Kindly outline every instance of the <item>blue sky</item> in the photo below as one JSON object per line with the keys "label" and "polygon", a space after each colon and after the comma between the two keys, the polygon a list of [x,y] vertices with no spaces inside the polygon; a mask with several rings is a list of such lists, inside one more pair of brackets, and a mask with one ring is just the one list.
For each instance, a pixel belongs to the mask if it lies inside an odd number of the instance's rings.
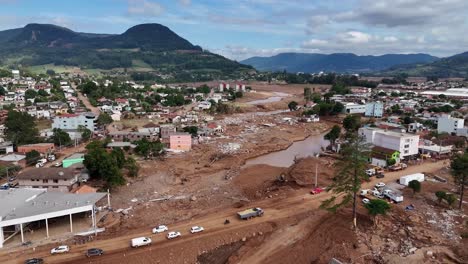
{"label": "blue sky", "polygon": [[252,56],[268,56],[283,52],[333,53],[338,52],[351,52],[363,55],[371,54],[375,55],[389,53],[428,53],[438,56],[448,56],[468,50],[468,3],[464,0],[333,0],[326,1],[308,0],[130,0],[83,0],[77,1],[59,0],[0,0],[0,30],[19,27],[29,23],[51,23],[67,27],[75,31],[99,33],[122,33],[131,26],[142,23],[162,23],[191,42],[211,51],[239,60]]}

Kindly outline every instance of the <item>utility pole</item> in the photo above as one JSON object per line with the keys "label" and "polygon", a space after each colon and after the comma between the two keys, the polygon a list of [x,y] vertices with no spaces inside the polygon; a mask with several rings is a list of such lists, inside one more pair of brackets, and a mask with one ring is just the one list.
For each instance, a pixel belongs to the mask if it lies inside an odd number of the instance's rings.
{"label": "utility pole", "polygon": [[315,186],[317,189],[317,184],[318,170],[318,165],[316,162],[315,173]]}

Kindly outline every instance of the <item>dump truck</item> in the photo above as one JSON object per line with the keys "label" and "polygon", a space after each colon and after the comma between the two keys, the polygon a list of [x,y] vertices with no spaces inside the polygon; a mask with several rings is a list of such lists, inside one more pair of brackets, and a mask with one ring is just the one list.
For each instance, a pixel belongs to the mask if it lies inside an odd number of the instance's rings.
{"label": "dump truck", "polygon": [[262,216],[264,212],[261,208],[251,208],[237,213],[237,214],[240,218],[241,219],[245,220],[248,219],[259,216]]}

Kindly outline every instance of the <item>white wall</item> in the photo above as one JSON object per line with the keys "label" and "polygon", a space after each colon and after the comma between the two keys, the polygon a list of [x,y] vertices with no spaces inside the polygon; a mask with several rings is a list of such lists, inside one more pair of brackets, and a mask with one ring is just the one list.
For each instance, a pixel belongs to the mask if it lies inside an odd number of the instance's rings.
{"label": "white wall", "polygon": [[449,116],[445,117],[442,117],[438,118],[438,133],[456,133],[457,129],[463,128],[464,126],[464,119],[453,118]]}

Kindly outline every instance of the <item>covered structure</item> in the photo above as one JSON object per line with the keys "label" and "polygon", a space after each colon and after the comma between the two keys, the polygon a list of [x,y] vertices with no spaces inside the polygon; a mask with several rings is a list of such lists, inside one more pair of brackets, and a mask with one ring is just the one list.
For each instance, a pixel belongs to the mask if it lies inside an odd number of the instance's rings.
{"label": "covered structure", "polygon": [[[76,194],[56,192],[49,192],[45,189],[20,189],[0,190],[0,227],[0,248],[2,248],[5,241],[19,233],[21,234],[21,240],[24,244],[24,226],[32,222],[39,221],[45,221],[46,234],[49,238],[49,227],[48,220],[52,218],[68,216],[70,221],[70,232],[73,233],[73,215],[85,212],[91,212],[92,224],[93,230],[96,230],[96,203],[107,196],[107,203],[110,207],[110,199],[108,193],[94,193]],[[17,231],[5,239],[3,228],[14,226]]]}

